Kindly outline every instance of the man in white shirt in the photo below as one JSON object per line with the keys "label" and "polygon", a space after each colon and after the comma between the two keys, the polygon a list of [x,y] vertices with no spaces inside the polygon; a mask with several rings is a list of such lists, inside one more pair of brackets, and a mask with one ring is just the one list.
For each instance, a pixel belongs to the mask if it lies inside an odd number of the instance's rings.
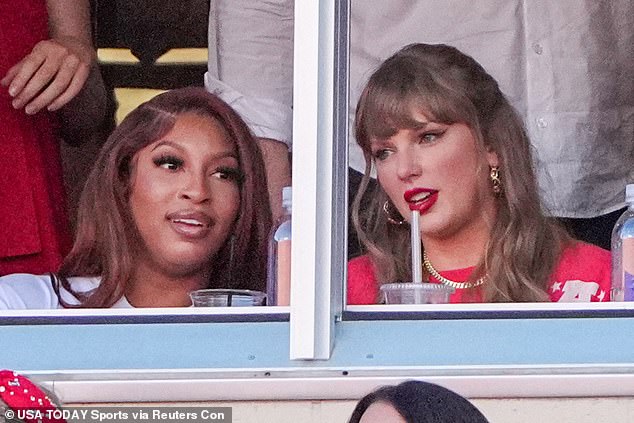
{"label": "man in white shirt", "polygon": [[[385,59],[406,44],[417,42],[450,44],[474,57],[498,80],[503,91],[524,118],[535,150],[536,167],[544,202],[552,216],[564,218],[575,234],[607,248],[609,233],[623,203],[625,184],[634,180],[634,2],[627,0],[597,1],[593,0],[481,0],[470,2],[440,0],[372,2],[351,0],[350,56],[350,112],[352,117],[357,100],[369,74]],[[233,67],[241,71],[231,75],[232,81],[218,77],[229,86],[220,96],[231,96],[231,90],[240,91],[247,82],[264,87],[277,87],[269,79],[285,83],[275,89],[278,93],[287,92],[292,83],[289,71],[291,63],[277,60],[285,49],[292,51],[292,41],[288,44],[287,20],[281,10],[292,13],[292,0],[261,2],[254,0],[239,0],[252,6],[251,10],[243,4],[244,19],[224,22],[222,17],[215,16],[222,25],[216,29],[234,42]],[[276,43],[267,38],[255,54],[263,56],[258,59],[244,53],[241,46],[256,38],[264,41],[258,33],[263,25],[278,32],[280,40]],[[362,173],[365,165],[359,149],[350,133],[350,168]],[[260,14],[263,9],[276,10],[269,14],[269,24],[251,20],[250,16]],[[265,72],[271,61],[283,66],[287,73]],[[226,9],[239,8],[232,0],[211,0]],[[221,64],[224,48],[218,44],[216,60]],[[290,101],[282,109],[287,111]]]}
{"label": "man in white shirt", "polygon": [[264,2],[256,0],[211,0],[209,20],[209,50],[208,71],[205,76],[205,85],[210,92],[216,93],[240,114],[258,138],[266,165],[268,186],[274,219],[282,215],[282,188],[290,184],[290,167],[289,154],[292,138],[293,20],[293,0],[273,0]]}

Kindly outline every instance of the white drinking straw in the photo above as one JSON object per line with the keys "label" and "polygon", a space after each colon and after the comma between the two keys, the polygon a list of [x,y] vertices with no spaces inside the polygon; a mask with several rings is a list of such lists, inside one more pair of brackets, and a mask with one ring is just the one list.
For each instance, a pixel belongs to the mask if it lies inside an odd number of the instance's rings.
{"label": "white drinking straw", "polygon": [[417,210],[412,210],[411,215],[411,251],[412,273],[413,283],[422,283],[422,266],[421,247],[421,243],[419,221],[420,212]]}

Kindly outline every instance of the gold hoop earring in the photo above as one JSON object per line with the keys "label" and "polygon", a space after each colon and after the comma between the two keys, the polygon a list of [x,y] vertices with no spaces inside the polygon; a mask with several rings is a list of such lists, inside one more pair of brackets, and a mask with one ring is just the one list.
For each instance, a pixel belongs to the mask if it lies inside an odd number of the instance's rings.
{"label": "gold hoop earring", "polygon": [[[391,204],[389,200],[384,202],[383,207],[383,211],[385,214],[389,223],[396,225],[401,225],[405,223],[405,219],[399,214],[400,220],[395,219],[393,216],[394,212],[390,211]],[[397,210],[396,213],[398,213]]]}
{"label": "gold hoop earring", "polygon": [[490,169],[490,175],[489,175],[492,185],[492,189],[493,193],[497,196],[501,196],[503,191],[503,186],[502,182],[500,178],[499,170],[499,166],[491,166]]}

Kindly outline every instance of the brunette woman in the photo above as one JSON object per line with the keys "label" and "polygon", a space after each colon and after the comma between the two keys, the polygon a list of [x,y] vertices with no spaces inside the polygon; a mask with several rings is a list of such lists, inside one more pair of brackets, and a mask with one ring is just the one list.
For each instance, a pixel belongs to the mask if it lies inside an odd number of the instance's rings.
{"label": "brunette woman", "polygon": [[19,274],[0,278],[0,308],[114,307],[190,306],[188,292],[202,288],[239,288],[264,290],[266,274],[266,240],[271,221],[263,163],[256,142],[243,121],[226,103],[201,88],[187,88],[166,92],[145,103],[129,114],[109,138],[96,161],[80,199],[77,236],[73,248],[56,274],[41,276]]}

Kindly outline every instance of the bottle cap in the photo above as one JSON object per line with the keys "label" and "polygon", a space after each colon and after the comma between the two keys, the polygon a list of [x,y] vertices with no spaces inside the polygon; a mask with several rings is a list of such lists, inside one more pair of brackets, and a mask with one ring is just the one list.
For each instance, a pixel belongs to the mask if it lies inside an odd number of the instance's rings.
{"label": "bottle cap", "polygon": [[626,190],[625,199],[626,203],[634,203],[634,184],[629,184],[626,186]]}
{"label": "bottle cap", "polygon": [[290,208],[292,204],[292,188],[291,186],[287,186],[282,188],[282,206],[285,208]]}

